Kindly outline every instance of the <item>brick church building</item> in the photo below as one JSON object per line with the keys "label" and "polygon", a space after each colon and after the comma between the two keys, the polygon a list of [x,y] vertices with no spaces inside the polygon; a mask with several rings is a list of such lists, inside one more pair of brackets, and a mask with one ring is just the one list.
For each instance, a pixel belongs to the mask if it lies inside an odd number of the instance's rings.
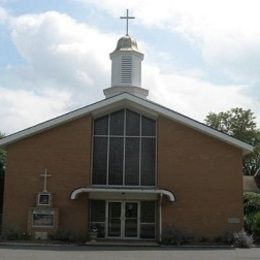
{"label": "brick church building", "polygon": [[45,238],[58,231],[69,231],[76,234],[86,234],[96,232],[98,238],[105,239],[151,240],[160,241],[165,230],[172,228],[187,234],[199,237],[213,237],[229,232],[239,231],[243,228],[242,181],[242,157],[252,151],[252,146],[213,129],[201,123],[147,99],[148,90],[141,87],[141,64],[144,56],[138,49],[136,41],[127,34],[118,40],[116,48],[110,55],[112,62],[111,88],[104,89],[105,99],[8,136],[0,140],[0,146],[7,150],[7,160],[4,195],[3,228],[18,227],[22,232],[27,232],[35,238]]}

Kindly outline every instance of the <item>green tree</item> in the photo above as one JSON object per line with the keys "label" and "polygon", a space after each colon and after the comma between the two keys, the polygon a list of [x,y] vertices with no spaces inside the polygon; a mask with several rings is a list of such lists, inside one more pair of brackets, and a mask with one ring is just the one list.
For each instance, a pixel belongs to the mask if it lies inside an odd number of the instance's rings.
{"label": "green tree", "polygon": [[228,111],[217,113],[210,112],[206,117],[205,121],[207,125],[247,143],[251,144],[255,147],[254,152],[248,155],[243,158],[243,168],[244,174],[249,175],[254,175],[260,168],[260,130],[257,128],[256,119],[253,112],[249,109],[237,108],[233,108]]}

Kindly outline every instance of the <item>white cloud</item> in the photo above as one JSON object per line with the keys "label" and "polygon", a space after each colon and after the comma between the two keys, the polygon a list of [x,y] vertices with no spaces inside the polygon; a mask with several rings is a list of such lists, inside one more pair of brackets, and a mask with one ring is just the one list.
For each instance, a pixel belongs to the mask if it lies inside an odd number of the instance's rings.
{"label": "white cloud", "polygon": [[256,0],[247,1],[243,0],[220,0],[216,1],[200,0],[184,0],[180,1],[176,0],[163,0],[159,1],[141,0],[133,0],[129,1],[113,0],[106,1],[100,0],[78,0],[84,3],[90,3],[102,8],[115,17],[117,17],[124,12],[125,8],[129,8],[132,14],[137,15],[138,23],[150,27],[156,27],[181,33],[182,35],[200,48],[204,60],[211,66],[219,69],[228,74],[238,81],[256,81],[260,80],[259,68],[260,66],[260,52],[259,48],[260,42],[260,14],[259,16],[260,2]]}
{"label": "white cloud", "polygon": [[0,7],[0,25],[4,23],[5,23],[8,18],[8,13],[7,12],[4,8]]}
{"label": "white cloud", "polygon": [[108,56],[109,52],[114,48],[115,43],[112,39],[116,37],[109,34],[103,34],[87,25],[78,23],[67,15],[56,12],[47,12],[42,14],[32,15],[23,15],[17,18],[13,19],[12,26],[12,39],[18,51],[35,71],[40,76],[57,82],[62,83],[63,87],[80,87],[86,91],[87,98],[93,98],[97,93],[97,88],[102,87],[109,80],[105,78],[110,68]]}
{"label": "white cloud", "polygon": [[[109,86],[109,74],[110,68],[109,57],[109,53],[115,46],[115,40],[117,36],[109,34],[102,34],[98,30],[87,25],[78,23],[69,16],[55,12],[47,12],[40,14],[33,14],[23,15],[16,17],[9,17],[9,22],[8,26],[13,42],[21,56],[27,61],[26,65],[18,66],[8,64],[2,71],[0,79],[1,92],[0,95],[0,114],[2,114],[2,130],[8,133],[19,130],[62,113],[67,110],[81,106],[97,100],[103,98],[102,89]],[[58,107],[54,106],[56,98]],[[35,105],[39,102],[39,106]]]}
{"label": "white cloud", "polygon": [[[24,67],[8,66],[0,79],[0,101],[1,130],[10,133],[35,124],[72,109],[103,98],[102,90],[110,85],[110,63],[108,55],[114,49],[119,36],[101,32],[97,29],[85,24],[79,23],[67,15],[56,12],[48,12],[40,14],[29,14],[11,18],[9,26],[11,33],[12,39],[18,51],[27,62]],[[175,70],[161,70],[158,64],[153,64],[146,61],[144,65],[144,75],[143,86],[150,89],[151,99],[180,112],[196,118],[202,120],[209,111],[218,111],[237,106],[249,107],[256,111],[260,111],[260,106],[244,94],[246,88],[242,85],[236,85],[218,86],[205,81],[200,73],[192,71],[179,72]],[[144,54],[153,55],[148,44],[142,43]]]}
{"label": "white cloud", "polygon": [[159,103],[176,111],[198,120],[202,121],[210,111],[213,112],[217,112],[224,111],[237,106],[251,109],[256,112],[258,119],[260,119],[260,103],[245,95],[248,87],[241,85],[225,85],[219,86],[203,80],[200,75],[195,75],[191,72],[184,72],[180,73],[176,71],[169,73],[162,73],[158,67],[148,64],[144,70],[144,81],[146,85],[150,90],[150,95],[151,99]]}
{"label": "white cloud", "polygon": [[0,111],[1,125],[1,131],[5,133],[9,133],[20,130],[59,115],[66,112],[68,106],[68,102],[70,102],[70,94],[64,91],[48,90],[38,93],[33,91],[23,90],[12,90],[0,87],[0,101],[1,107]]}

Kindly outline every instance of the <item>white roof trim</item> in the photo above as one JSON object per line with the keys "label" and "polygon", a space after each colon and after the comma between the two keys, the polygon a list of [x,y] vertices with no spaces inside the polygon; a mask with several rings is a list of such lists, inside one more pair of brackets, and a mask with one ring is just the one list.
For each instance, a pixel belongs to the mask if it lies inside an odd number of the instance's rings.
{"label": "white roof trim", "polygon": [[218,139],[237,147],[243,150],[243,153],[246,154],[252,152],[254,147],[248,144],[223,133],[192,119],[167,108],[160,105],[149,100],[140,98],[136,96],[126,93],[122,93],[122,94],[108,98],[93,104],[84,107],[42,123],[32,127],[8,136],[0,140],[0,146],[5,146],[12,143],[27,137],[54,127],[61,124],[71,121],[108,106],[122,102],[130,102],[143,108],[152,110],[160,115],[167,117],[187,126]]}
{"label": "white roof trim", "polygon": [[71,193],[70,199],[74,200],[82,193],[88,193],[92,192],[97,193],[125,193],[144,194],[156,194],[163,195],[167,196],[169,200],[173,202],[175,201],[175,197],[173,193],[167,190],[161,189],[147,189],[121,188],[98,188],[90,187],[87,187],[83,188],[79,188],[75,190]]}

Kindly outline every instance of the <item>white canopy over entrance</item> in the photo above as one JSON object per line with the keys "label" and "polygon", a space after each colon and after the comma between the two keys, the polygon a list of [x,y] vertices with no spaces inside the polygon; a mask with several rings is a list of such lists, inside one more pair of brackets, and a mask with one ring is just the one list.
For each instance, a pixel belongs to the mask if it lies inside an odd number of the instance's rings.
{"label": "white canopy over entrance", "polygon": [[173,202],[175,201],[175,197],[173,193],[167,190],[163,189],[148,189],[126,188],[108,188],[82,187],[84,188],[79,188],[73,191],[71,194],[70,198],[73,200],[77,198],[81,193],[89,193],[90,198],[99,198],[103,197],[103,195],[106,197],[110,196],[112,198],[113,196],[125,198],[132,198],[136,197],[145,198],[156,199],[158,195],[162,196],[166,196],[169,200],[169,201]]}

